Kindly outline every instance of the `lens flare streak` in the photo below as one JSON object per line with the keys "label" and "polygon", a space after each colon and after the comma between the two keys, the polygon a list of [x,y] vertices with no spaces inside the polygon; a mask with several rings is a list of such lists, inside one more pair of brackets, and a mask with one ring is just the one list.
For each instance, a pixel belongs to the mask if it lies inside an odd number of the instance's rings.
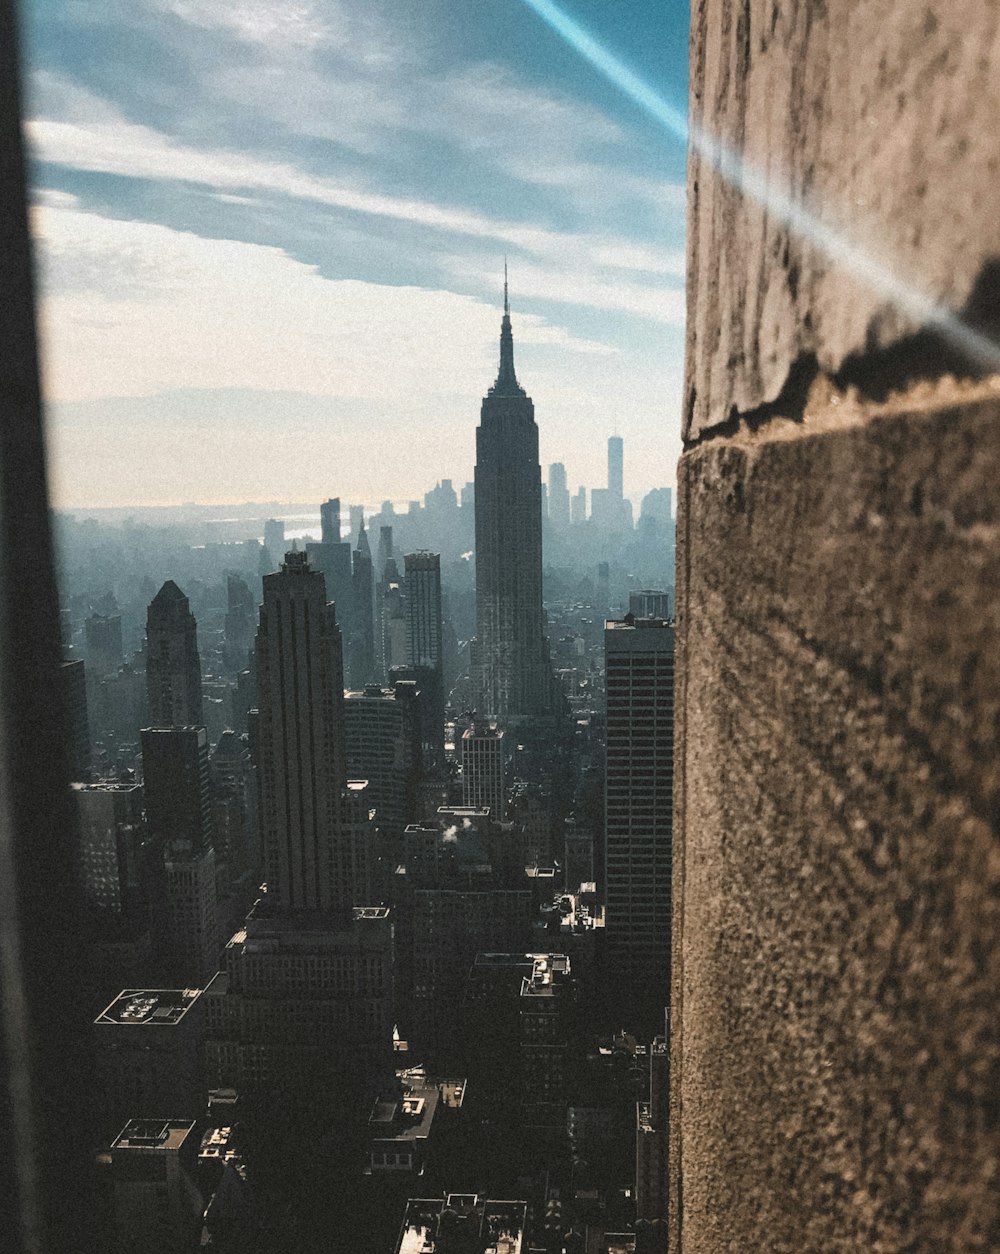
{"label": "lens flare streak", "polygon": [[526,5],[602,75],[679,142],[690,147],[728,183],[761,205],[768,215],[781,222],[892,305],[921,329],[932,330],[966,358],[991,372],[1000,372],[1000,345],[968,325],[956,313],[909,282],[848,237],[828,226],[788,190],[747,163],[742,156],[713,136],[689,124],[685,111],[675,107],[552,0],[523,0]]}

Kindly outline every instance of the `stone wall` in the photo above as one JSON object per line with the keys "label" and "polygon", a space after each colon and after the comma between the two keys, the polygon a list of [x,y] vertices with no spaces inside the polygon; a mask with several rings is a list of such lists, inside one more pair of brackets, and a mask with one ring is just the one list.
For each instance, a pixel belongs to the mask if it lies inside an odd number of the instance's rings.
{"label": "stone wall", "polygon": [[[686,445],[678,480],[678,702],[672,1070],[671,1251],[691,1254],[713,1251],[985,1251],[1000,1249],[1000,383],[930,333],[835,259],[725,183],[697,157],[691,160]],[[1000,7],[990,1],[692,0],[692,120],[789,184],[823,223],[986,333],[996,329],[1000,286]]]}

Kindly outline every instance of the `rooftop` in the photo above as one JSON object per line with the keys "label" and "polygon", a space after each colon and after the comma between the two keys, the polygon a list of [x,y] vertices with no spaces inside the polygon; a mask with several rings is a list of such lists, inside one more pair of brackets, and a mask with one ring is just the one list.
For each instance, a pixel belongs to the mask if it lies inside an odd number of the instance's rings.
{"label": "rooftop", "polygon": [[451,1194],[442,1199],[411,1199],[408,1204],[395,1254],[435,1254],[440,1249],[454,1249],[456,1236],[461,1232],[462,1248],[472,1254],[522,1254],[528,1203],[521,1201],[489,1201],[472,1194]]}
{"label": "rooftop", "polygon": [[381,1097],[376,1100],[369,1118],[369,1131],[376,1141],[412,1141],[425,1138],[429,1135],[438,1107],[444,1105],[453,1109],[461,1108],[466,1084],[465,1079],[439,1079],[429,1076],[419,1067],[410,1070],[396,1073],[403,1089],[398,1096]]}
{"label": "rooftop", "polygon": [[162,1151],[166,1152],[178,1150],[195,1128],[195,1122],[186,1120],[168,1120],[144,1118],[130,1120],[112,1143],[112,1152],[127,1150]]}
{"label": "rooftop", "polygon": [[521,997],[552,997],[561,981],[568,978],[570,974],[570,960],[566,954],[540,954],[535,956],[532,973],[522,979]]}
{"label": "rooftop", "polygon": [[157,1027],[178,1025],[201,995],[202,989],[125,989],[96,1019],[94,1024],[107,1025]]}

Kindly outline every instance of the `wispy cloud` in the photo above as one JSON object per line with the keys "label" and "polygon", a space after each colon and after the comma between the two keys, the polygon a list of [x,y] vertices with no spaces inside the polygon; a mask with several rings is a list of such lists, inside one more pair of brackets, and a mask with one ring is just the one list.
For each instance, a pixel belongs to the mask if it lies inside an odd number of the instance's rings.
{"label": "wispy cloud", "polygon": [[[519,266],[520,295],[595,308],[619,310],[660,321],[675,322],[679,319],[679,288],[662,280],[677,279],[683,275],[683,257],[675,250],[657,249],[618,239],[550,229],[536,224],[498,220],[462,207],[388,195],[345,182],[318,178],[287,163],[266,161],[240,152],[187,147],[151,128],[126,121],[101,101],[90,108],[85,94],[75,94],[75,109],[82,120],[62,121],[39,118],[28,123],[28,134],[39,160],[76,170],[204,186],[215,197],[233,203],[254,204],[251,192],[319,203],[344,212],[388,219],[439,234],[493,243],[535,258],[535,264]],[[476,268],[452,259],[446,263],[452,276],[476,274]],[[649,282],[644,286],[615,274],[616,270],[645,275]]]}
{"label": "wispy cloud", "polygon": [[[152,224],[116,221],[46,198],[33,217],[42,255],[49,394],[59,400],[147,394],[178,386],[291,390],[345,398],[390,397],[402,403],[416,390],[450,393],[467,390],[470,369],[488,376],[496,338],[497,308],[454,292],[327,279],[277,248],[206,238]],[[519,341],[573,353],[608,355],[615,349],[527,314],[519,319]]]}

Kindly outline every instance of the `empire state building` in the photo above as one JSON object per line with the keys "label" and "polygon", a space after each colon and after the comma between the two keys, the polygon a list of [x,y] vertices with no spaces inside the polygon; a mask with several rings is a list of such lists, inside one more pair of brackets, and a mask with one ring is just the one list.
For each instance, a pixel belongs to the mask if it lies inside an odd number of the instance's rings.
{"label": "empire state building", "polygon": [[538,716],[550,713],[553,681],[543,629],[542,572],[541,476],[533,402],[518,382],[514,370],[512,333],[505,273],[504,301],[498,378],[482,401],[475,474],[476,588],[479,667],[482,712],[504,720]]}

